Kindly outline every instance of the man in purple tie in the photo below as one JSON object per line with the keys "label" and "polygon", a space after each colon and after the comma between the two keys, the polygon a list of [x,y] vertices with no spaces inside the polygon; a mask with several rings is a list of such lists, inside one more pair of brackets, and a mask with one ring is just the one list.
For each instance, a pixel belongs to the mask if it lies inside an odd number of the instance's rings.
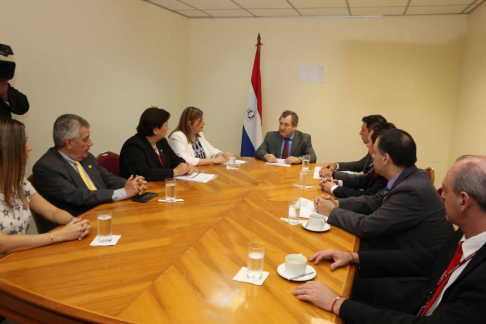
{"label": "man in purple tie", "polygon": [[345,323],[468,323],[486,323],[486,162],[486,156],[463,156],[458,159],[448,172],[444,180],[442,197],[445,201],[447,220],[460,228],[441,246],[426,249],[390,251],[366,251],[360,252],[340,251],[332,249],[318,252],[308,259],[316,264],[323,260],[331,260],[331,271],[352,263],[359,264],[359,276],[364,277],[378,277],[397,276],[406,277],[427,276],[429,286],[426,290],[416,291],[416,297],[422,306],[410,314],[403,313],[356,302],[342,297],[321,282],[309,282],[295,289],[293,293],[298,299],[308,301],[323,309],[339,315]]}
{"label": "man in purple tie", "polygon": [[287,109],[281,115],[279,119],[279,130],[267,133],[263,142],[255,153],[255,157],[265,161],[273,163],[277,162],[277,158],[284,159],[287,164],[298,164],[302,163],[302,155],[310,155],[310,163],[316,163],[316,156],[312,146],[310,135],[299,131],[297,129],[299,119],[296,113]]}

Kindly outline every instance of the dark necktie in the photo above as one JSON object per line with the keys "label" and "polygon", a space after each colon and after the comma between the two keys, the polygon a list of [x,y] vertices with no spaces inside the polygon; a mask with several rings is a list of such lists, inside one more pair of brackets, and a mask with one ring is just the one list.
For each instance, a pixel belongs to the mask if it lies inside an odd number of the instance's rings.
{"label": "dark necktie", "polygon": [[434,289],[435,289],[432,296],[428,301],[421,309],[418,316],[424,316],[437,298],[441,293],[443,289],[446,285],[450,277],[450,272],[454,270],[460,262],[463,255],[462,244],[464,242],[460,242],[456,251],[449,265],[437,282]]}
{"label": "dark necktie", "polygon": [[282,159],[285,159],[289,157],[289,138],[284,138],[285,142],[282,154]]}

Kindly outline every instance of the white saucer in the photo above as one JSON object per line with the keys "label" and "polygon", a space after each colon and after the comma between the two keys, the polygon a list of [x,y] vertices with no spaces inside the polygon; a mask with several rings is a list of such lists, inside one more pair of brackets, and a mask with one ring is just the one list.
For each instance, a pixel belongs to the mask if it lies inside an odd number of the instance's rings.
{"label": "white saucer", "polygon": [[302,227],[306,229],[307,230],[314,232],[325,232],[330,230],[331,226],[326,222],[323,229],[319,230],[312,229],[307,227],[308,223],[308,221],[305,223],[301,223]]}
{"label": "white saucer", "polygon": [[[308,281],[316,277],[316,270],[311,266],[309,265],[308,264],[304,273],[308,273],[312,272],[311,274],[294,279],[291,281]],[[282,264],[278,266],[277,271],[279,275],[288,280],[290,278],[295,277],[297,276],[290,276],[286,274],[285,269],[285,263],[282,263]]]}

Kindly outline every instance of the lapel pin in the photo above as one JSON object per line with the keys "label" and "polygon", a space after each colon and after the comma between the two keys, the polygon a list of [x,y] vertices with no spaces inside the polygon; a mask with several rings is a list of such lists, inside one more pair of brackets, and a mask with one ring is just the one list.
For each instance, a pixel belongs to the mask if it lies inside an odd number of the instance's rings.
{"label": "lapel pin", "polygon": [[91,169],[93,167],[90,165],[88,165],[88,168]]}

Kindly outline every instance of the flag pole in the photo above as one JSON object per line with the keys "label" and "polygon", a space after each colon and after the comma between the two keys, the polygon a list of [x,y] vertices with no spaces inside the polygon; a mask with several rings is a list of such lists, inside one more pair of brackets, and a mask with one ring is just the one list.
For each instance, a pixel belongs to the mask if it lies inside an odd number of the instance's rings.
{"label": "flag pole", "polygon": [[260,33],[258,33],[256,48],[257,47],[252,73],[249,93],[244,115],[241,148],[241,156],[250,157],[255,157],[255,152],[262,142],[262,104],[261,85],[260,62],[260,47],[262,46]]}

